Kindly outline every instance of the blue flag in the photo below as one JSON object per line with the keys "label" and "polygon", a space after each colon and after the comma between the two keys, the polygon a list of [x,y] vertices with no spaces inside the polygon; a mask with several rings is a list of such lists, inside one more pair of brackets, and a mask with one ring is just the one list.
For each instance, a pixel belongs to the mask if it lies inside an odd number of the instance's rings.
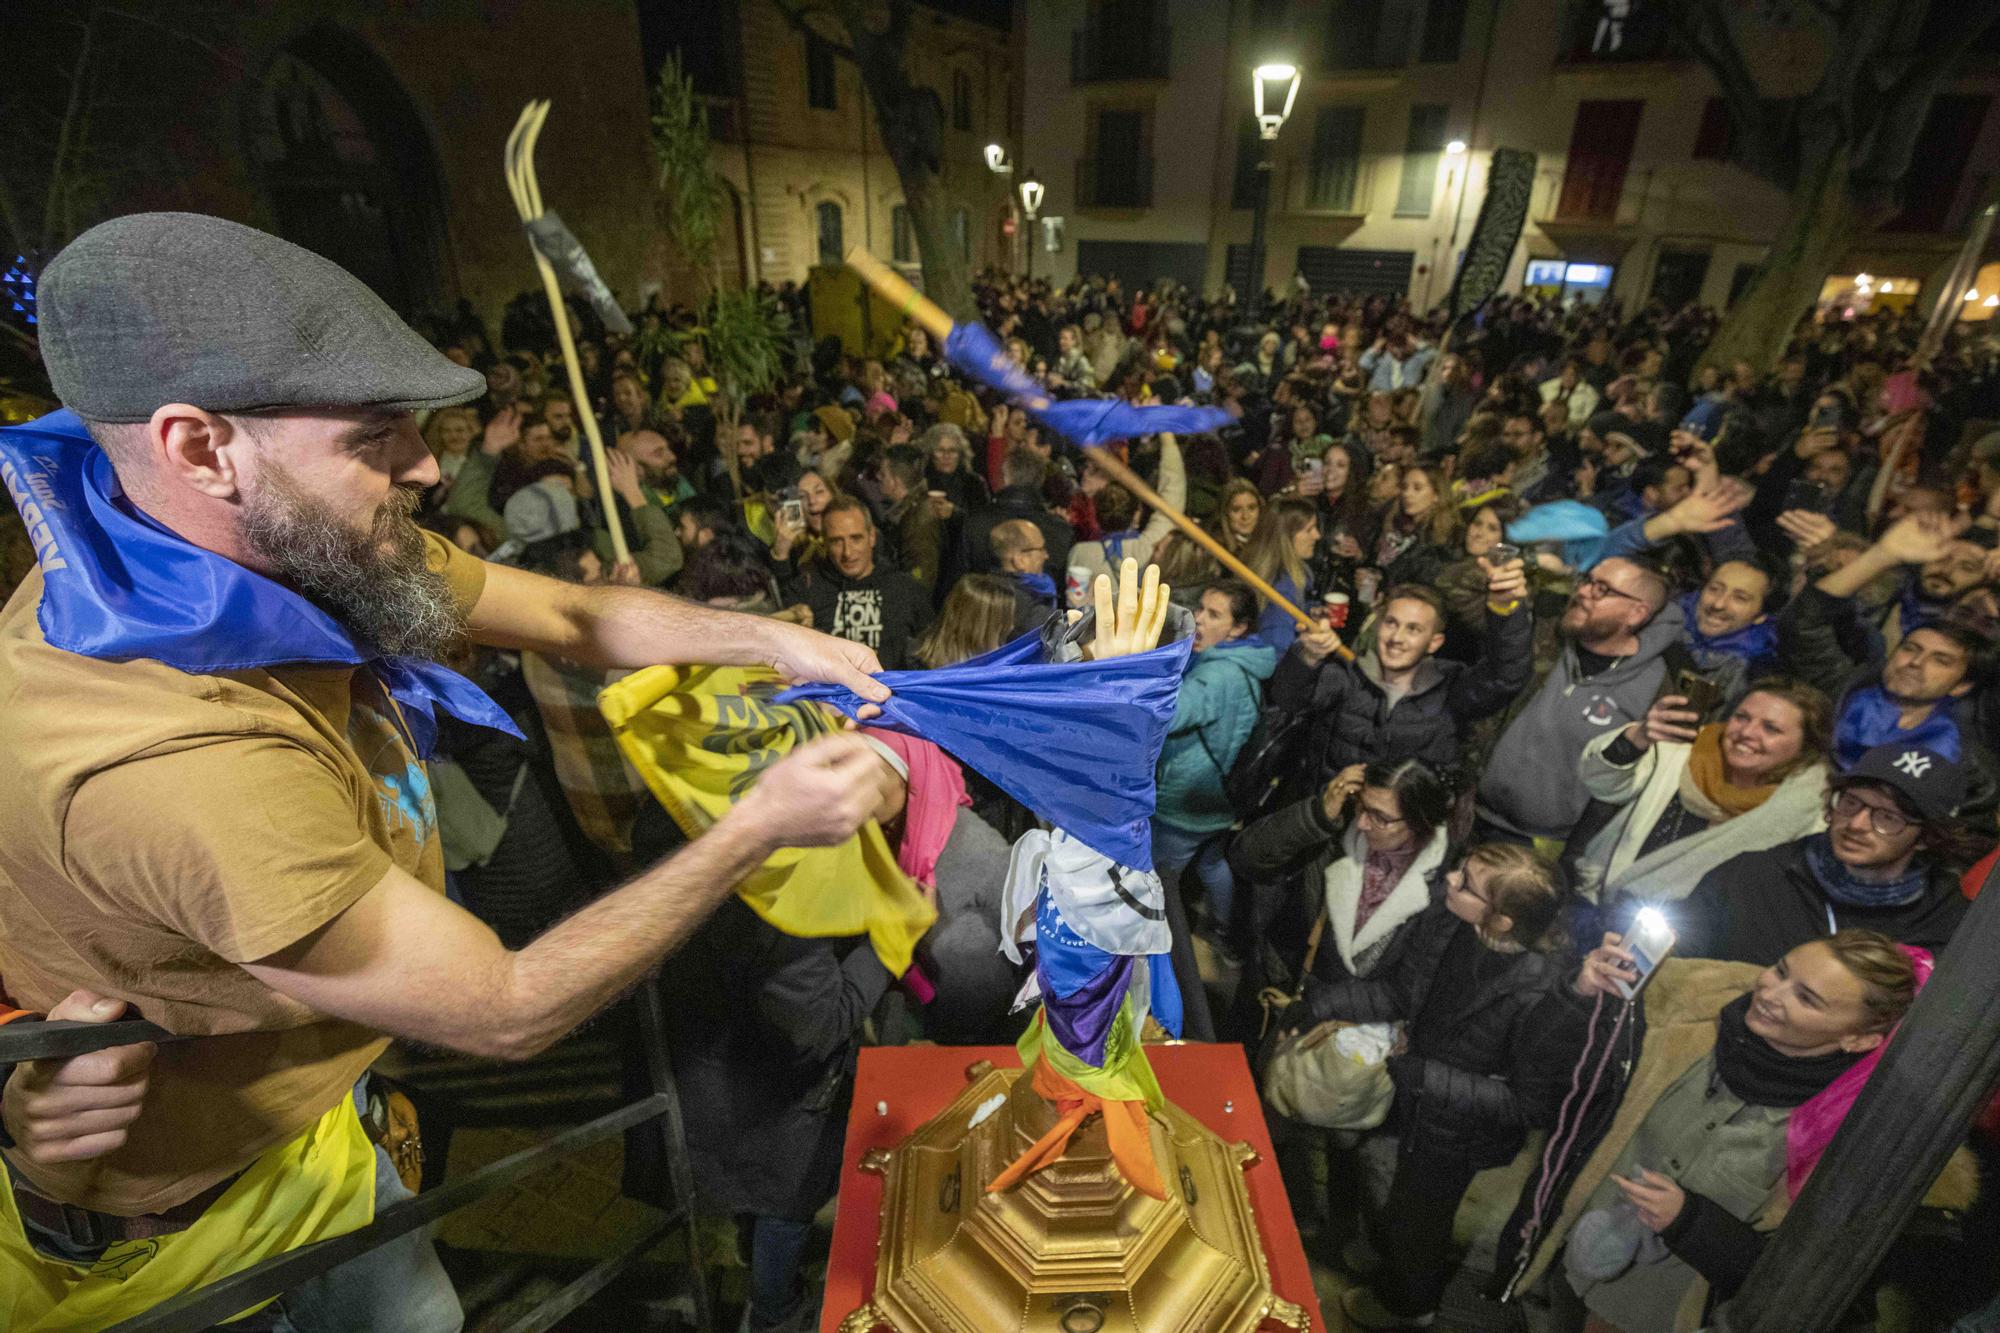
{"label": "blue flag", "polygon": [[[1096,662],[1053,662],[1040,634],[1026,634],[989,654],[940,670],[884,672],[878,678],[894,692],[871,725],[933,741],[985,776],[1034,813],[1115,862],[1141,870],[1152,870],[1150,823],[1156,804],[1155,771],[1192,645],[1187,613],[1176,610],[1168,623],[1174,640],[1148,652]],[[865,702],[844,687],[813,683],[780,694],[779,702],[816,698],[853,717]],[[1087,632],[1089,618],[1066,632]]]}
{"label": "blue flag", "polygon": [[1165,405],[1140,407],[1117,399],[1052,400],[1042,386],[1012,361],[994,335],[978,322],[956,323],[944,344],[945,357],[956,369],[1001,393],[1043,424],[1081,447],[1159,433],[1187,435],[1218,431],[1234,419],[1223,409]]}
{"label": "blue flag", "polygon": [[0,479],[19,509],[45,579],[37,615],[47,643],[81,655],[110,660],[153,659],[193,675],[302,664],[368,665],[403,710],[418,756],[428,758],[436,742],[436,707],[468,723],[521,735],[501,707],[463,676],[431,661],[371,654],[324,611],[297,593],[223,556],[194,545],[150,518],[124,498],[111,464],[73,412],[62,410],[25,425],[0,429]]}

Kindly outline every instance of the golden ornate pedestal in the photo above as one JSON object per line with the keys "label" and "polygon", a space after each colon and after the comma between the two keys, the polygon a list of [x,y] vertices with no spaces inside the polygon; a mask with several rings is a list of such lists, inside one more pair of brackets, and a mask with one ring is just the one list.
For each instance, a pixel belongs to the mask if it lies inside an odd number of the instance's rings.
{"label": "golden ornate pedestal", "polygon": [[1304,1310],[1274,1294],[1242,1173],[1256,1158],[1248,1144],[1229,1144],[1171,1103],[1149,1119],[1152,1147],[1170,1198],[1159,1201],[1128,1186],[1112,1162],[1101,1117],[1093,1115],[1075,1135],[1062,1158],[1006,1192],[987,1194],[984,1186],[1047,1131],[1057,1116],[1017,1069],[997,1069],[983,1060],[967,1070],[968,1087],[948,1108],[892,1150],[869,1152],[860,1168],[885,1175],[873,1299],[844,1319],[840,1333],[866,1333],[881,1326],[907,1333],[1248,1333],[1270,1321],[1294,1331],[1309,1328]]}

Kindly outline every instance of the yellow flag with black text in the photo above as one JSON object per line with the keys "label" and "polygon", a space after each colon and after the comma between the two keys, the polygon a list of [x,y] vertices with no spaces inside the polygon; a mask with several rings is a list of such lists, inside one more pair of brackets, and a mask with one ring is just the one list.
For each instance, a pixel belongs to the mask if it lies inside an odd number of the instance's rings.
{"label": "yellow flag with black text", "polygon": [[[784,687],[773,672],[757,667],[656,667],[638,671],[604,688],[597,701],[624,754],[689,839],[698,836],[722,816],[771,764],[801,744],[839,729],[845,720],[817,703],[776,704],[770,700]],[[738,886],[739,896],[763,919],[787,934],[803,937],[842,937],[866,934],[882,964],[899,977],[908,969],[915,945],[936,918],[936,911],[900,866],[881,829],[871,821],[853,838],[835,848],[781,848]]]}

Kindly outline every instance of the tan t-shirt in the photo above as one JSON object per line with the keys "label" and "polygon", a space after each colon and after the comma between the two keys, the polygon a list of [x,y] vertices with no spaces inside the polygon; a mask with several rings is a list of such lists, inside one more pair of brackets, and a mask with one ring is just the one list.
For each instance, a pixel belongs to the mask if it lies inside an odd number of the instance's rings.
{"label": "tan t-shirt", "polygon": [[[142,1113],[123,1148],[91,1162],[38,1166],[13,1153],[7,1160],[38,1191],[80,1206],[124,1216],[159,1211],[195,1196],[301,1130],[337,1102],[387,1045],[377,1033],[321,1015],[267,988],[236,965],[281,951],[334,918],[380,881],[393,863],[441,892],[445,878],[428,775],[406,741],[399,710],[369,669],[304,667],[192,675],[147,659],[117,664],[48,646],[36,621],[43,576],[37,570],[0,611],[0,983],[20,1005],[45,1010],[79,986],[129,1002],[140,1015],[177,1034],[228,1034],[160,1047]],[[468,611],[484,588],[483,564],[432,536],[430,558]]]}

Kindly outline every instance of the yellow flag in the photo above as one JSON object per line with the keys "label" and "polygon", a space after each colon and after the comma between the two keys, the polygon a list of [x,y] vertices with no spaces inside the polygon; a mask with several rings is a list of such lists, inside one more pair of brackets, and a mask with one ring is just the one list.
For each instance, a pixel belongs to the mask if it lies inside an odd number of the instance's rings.
{"label": "yellow flag", "polygon": [[[841,716],[816,703],[776,704],[770,701],[782,686],[774,674],[761,668],[659,667],[638,671],[604,688],[598,703],[624,754],[688,837],[696,837],[721,817],[770,765],[800,744],[841,728]],[[834,848],[780,849],[738,887],[739,896],[763,919],[787,934],[802,937],[841,937],[866,934],[882,964],[898,977],[908,969],[915,945],[936,918],[936,911],[900,866],[880,828],[871,821],[853,838]]]}

